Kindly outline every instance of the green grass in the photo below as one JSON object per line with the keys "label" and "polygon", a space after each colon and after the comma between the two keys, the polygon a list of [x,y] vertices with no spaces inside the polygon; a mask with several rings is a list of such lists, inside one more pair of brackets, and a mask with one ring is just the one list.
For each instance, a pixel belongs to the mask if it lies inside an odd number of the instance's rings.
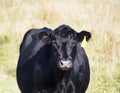
{"label": "green grass", "polygon": [[41,28],[45,26],[55,29],[57,27],[62,24],[67,24],[69,25],[77,31],[79,32],[84,29],[90,31],[92,34],[92,39],[87,44],[85,48],[86,51],[90,61],[91,75],[90,84],[87,93],[120,93],[120,30],[120,10],[119,12],[120,6],[120,1],[118,0],[101,0],[103,1],[97,0],[34,0],[0,0],[0,55],[0,93],[20,93],[18,88],[17,85],[15,76],[16,74],[16,66],[19,54],[19,46],[25,32],[32,28]]}

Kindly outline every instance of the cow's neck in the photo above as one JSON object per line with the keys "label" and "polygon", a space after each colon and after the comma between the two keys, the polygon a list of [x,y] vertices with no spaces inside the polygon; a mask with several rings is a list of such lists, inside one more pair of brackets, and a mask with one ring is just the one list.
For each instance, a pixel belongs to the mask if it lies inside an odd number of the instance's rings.
{"label": "cow's neck", "polygon": [[82,68],[82,64],[84,61],[82,54],[83,49],[78,43],[76,50],[77,48],[77,50],[74,62],[73,63],[73,68],[71,76],[74,78],[74,77],[78,77],[78,74],[81,73],[80,70]]}

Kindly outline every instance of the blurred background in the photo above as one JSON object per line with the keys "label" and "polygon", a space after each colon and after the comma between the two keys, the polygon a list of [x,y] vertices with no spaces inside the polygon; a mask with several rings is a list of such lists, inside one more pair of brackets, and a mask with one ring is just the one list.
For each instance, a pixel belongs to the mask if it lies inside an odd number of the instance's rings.
{"label": "blurred background", "polygon": [[18,59],[19,53],[19,47],[25,33],[27,31],[32,28],[41,28],[45,26],[54,29],[60,25],[65,24],[69,25],[74,29],[79,32],[82,30],[86,30],[91,32],[92,34],[92,39],[86,45],[85,49],[89,58],[91,71],[91,78],[90,83],[88,89],[86,93],[120,93],[120,0],[0,0],[0,93],[20,93],[16,81],[16,67]]}

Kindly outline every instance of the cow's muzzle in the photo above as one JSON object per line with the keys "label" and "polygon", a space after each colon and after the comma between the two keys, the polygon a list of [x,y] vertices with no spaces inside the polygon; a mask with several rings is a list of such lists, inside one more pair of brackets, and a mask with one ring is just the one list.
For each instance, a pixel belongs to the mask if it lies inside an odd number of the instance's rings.
{"label": "cow's muzzle", "polygon": [[72,62],[68,60],[69,61],[60,60],[62,61],[59,61],[58,65],[60,69],[65,70],[70,70],[68,69],[72,68]]}

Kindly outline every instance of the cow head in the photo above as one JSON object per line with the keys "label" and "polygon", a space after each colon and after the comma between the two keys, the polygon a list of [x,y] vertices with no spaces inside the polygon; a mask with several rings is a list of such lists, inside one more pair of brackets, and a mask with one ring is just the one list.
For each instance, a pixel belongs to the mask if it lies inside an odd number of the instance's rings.
{"label": "cow head", "polygon": [[83,32],[78,33],[69,26],[65,25],[63,25],[54,30],[52,34],[49,35],[47,41],[49,41],[49,45],[50,43],[52,47],[52,51],[56,59],[57,57],[57,60],[56,60],[58,67],[62,70],[70,70],[68,69],[72,68],[74,60],[76,55],[77,49],[77,45],[79,45],[78,43],[82,42],[82,41],[85,35],[86,37],[87,42],[91,37],[91,34],[90,33],[86,31],[81,31]]}

